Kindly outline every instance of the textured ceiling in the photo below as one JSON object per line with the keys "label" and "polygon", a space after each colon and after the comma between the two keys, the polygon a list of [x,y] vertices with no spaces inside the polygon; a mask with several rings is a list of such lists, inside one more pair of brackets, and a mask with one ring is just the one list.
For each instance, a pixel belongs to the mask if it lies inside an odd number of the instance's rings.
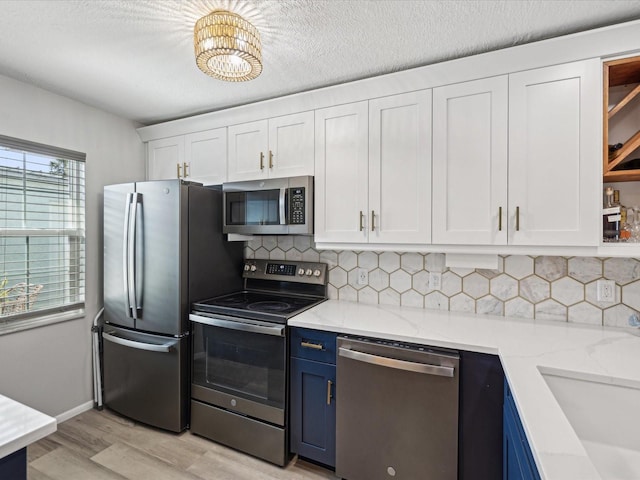
{"label": "textured ceiling", "polygon": [[[470,1],[358,0],[0,0],[0,73],[146,124],[154,123],[418,66],[640,18],[640,1],[609,0],[567,1]],[[262,34],[264,72],[255,81],[237,84],[218,81],[201,73],[195,65],[192,38],[194,21],[215,8],[225,8],[241,14],[255,25]]]}

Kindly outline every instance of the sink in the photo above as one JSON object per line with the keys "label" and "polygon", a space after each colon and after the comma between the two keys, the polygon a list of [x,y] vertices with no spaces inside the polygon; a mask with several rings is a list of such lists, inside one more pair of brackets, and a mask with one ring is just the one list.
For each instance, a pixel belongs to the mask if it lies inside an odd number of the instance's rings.
{"label": "sink", "polygon": [[636,385],[632,382],[613,381],[609,378],[585,376],[577,373],[539,368],[547,384],[584,447],[593,464],[604,479],[636,480],[640,478],[640,385]]}

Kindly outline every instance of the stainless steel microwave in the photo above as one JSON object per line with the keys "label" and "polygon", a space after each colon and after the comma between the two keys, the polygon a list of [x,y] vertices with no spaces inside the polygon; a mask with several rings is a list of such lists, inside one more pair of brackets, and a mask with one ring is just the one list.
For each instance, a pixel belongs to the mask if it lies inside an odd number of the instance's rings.
{"label": "stainless steel microwave", "polygon": [[291,234],[306,235],[313,235],[313,176],[308,176],[293,177],[239,182],[223,183],[224,210],[223,215],[223,233],[248,234],[279,235]]}

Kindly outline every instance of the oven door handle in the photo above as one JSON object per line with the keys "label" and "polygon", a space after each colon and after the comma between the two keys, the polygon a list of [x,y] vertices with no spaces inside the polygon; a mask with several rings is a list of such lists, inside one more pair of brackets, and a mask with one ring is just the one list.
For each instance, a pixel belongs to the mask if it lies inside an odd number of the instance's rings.
{"label": "oven door handle", "polygon": [[247,323],[237,319],[232,319],[228,320],[221,318],[216,318],[194,314],[190,314],[189,319],[194,322],[207,325],[212,326],[236,330],[247,332],[284,337],[285,325],[260,325],[251,323]]}

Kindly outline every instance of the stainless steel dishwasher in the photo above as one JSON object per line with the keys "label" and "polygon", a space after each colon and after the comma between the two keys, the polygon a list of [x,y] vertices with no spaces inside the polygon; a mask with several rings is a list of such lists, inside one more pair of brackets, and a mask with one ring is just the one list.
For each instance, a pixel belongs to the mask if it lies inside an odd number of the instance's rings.
{"label": "stainless steel dishwasher", "polygon": [[457,478],[459,369],[460,360],[456,351],[444,351],[416,345],[342,335],[338,340],[336,402],[336,474],[346,480],[387,480],[392,478],[406,480],[444,480]]}

